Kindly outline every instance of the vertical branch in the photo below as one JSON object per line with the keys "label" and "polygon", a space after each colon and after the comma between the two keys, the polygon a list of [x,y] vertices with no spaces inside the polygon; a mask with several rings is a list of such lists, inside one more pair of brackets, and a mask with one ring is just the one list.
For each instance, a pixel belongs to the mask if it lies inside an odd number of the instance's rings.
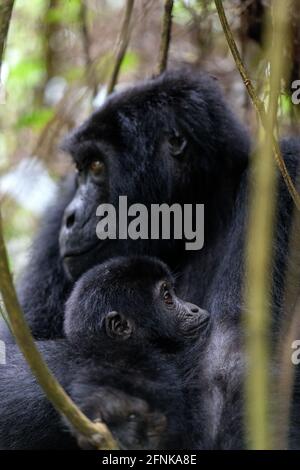
{"label": "vertical branch", "polygon": [[272,449],[272,431],[269,412],[269,405],[271,396],[269,331],[271,327],[271,293],[272,247],[273,243],[275,211],[276,179],[276,174],[273,162],[273,145],[275,128],[277,121],[278,101],[284,68],[284,44],[286,40],[288,29],[288,23],[289,1],[274,0],[273,5],[274,21],[270,51],[270,97],[268,109],[264,123],[265,131],[259,150],[252,163],[252,173],[254,181],[250,189],[250,209],[248,225],[246,269],[246,311],[245,315],[246,343],[246,352],[249,365],[246,376],[245,390],[246,394],[246,409],[248,442],[251,449]]}
{"label": "vertical branch", "polygon": [[56,72],[56,54],[54,48],[50,46],[54,36],[60,29],[60,21],[56,20],[49,20],[51,13],[55,13],[60,6],[60,0],[49,0],[49,3],[47,4],[44,23],[45,23],[44,40],[44,50],[46,66],[46,74],[45,83],[51,78],[55,76]]}
{"label": "vertical branch", "polygon": [[134,5],[134,0],[127,0],[124,18],[118,42],[118,48],[115,62],[110,80],[107,89],[107,93],[110,94],[114,91],[115,86],[117,82],[121,66],[129,43],[131,30],[130,29],[131,18]]}
{"label": "vertical branch", "polygon": [[33,339],[20,307],[14,287],[11,274],[9,270],[7,253],[3,237],[1,214],[0,215],[0,289],[9,319],[11,329],[15,337],[16,341],[38,382],[43,389],[47,397],[52,403],[55,408],[68,419],[72,426],[89,439],[94,446],[99,449],[118,449],[117,445],[108,428],[102,423],[92,423],[76,406],[64,391],[43,361],[41,355],[36,347]]}
{"label": "vertical branch", "polygon": [[85,65],[87,69],[88,69],[92,61],[90,55],[90,43],[88,27],[87,18],[87,7],[84,1],[82,1],[80,7],[80,22],[82,38],[84,55],[85,57]]}
{"label": "vertical branch", "polygon": [[39,108],[44,105],[44,99],[45,91],[48,81],[56,75],[58,60],[56,48],[51,47],[53,39],[60,29],[60,22],[56,18],[54,22],[51,14],[57,12],[61,0],[48,0],[45,4],[44,16],[43,20],[39,24],[39,33],[41,40],[42,47],[39,54],[40,59],[44,62],[45,72],[39,82],[35,87],[34,94],[34,107]]}
{"label": "vertical branch", "polygon": [[14,0],[1,0],[0,7],[0,70],[1,72],[1,68],[4,51],[6,41],[11,17],[14,4]]}
{"label": "vertical branch", "polygon": [[161,40],[160,43],[159,56],[157,68],[157,74],[163,73],[167,66],[169,49],[171,37],[172,25],[172,15],[174,0],[165,0],[164,5],[164,12],[162,22]]}
{"label": "vertical branch", "polygon": [[[256,109],[259,118],[265,130],[266,130],[267,120],[266,112],[264,104],[257,94],[244,65],[230,28],[227,19],[222,2],[222,0],[215,0],[215,3],[219,17],[221,23],[230,49],[244,83],[251,99]],[[281,154],[280,148],[278,143],[274,136],[272,136],[272,146],[275,160],[281,173],[290,194],[298,210],[300,210],[300,197],[293,183]]]}
{"label": "vertical branch", "polygon": [[295,211],[290,240],[289,253],[289,260],[286,278],[286,286],[284,312],[284,323],[282,326],[281,336],[277,353],[279,366],[278,389],[277,411],[276,414],[280,416],[280,420],[276,423],[275,434],[275,448],[284,450],[289,448],[289,434],[291,419],[295,378],[295,366],[292,361],[292,346],[295,340],[298,340],[300,329],[300,291],[299,287],[300,273],[300,213]]}
{"label": "vertical branch", "polygon": [[93,96],[96,96],[97,92],[97,83],[94,69],[92,65],[92,59],[90,49],[90,40],[88,26],[88,8],[83,0],[80,5],[79,18],[82,40],[84,57],[85,61],[85,75],[88,83],[91,87],[93,92]]}
{"label": "vertical branch", "polygon": [[[5,45],[8,33],[10,21],[14,4],[14,0],[2,0],[0,4],[0,98],[1,96],[1,69],[4,52]],[[9,326],[8,320],[2,308],[1,301],[0,297],[0,315],[8,326]]]}
{"label": "vertical branch", "polygon": [[[291,355],[293,342],[298,339],[300,331],[300,234],[300,215],[299,211],[295,211],[292,224],[291,233],[289,239],[289,251],[288,264],[285,282],[286,287],[285,292],[284,321],[281,327],[281,339],[278,350],[279,368],[278,393],[278,400],[277,407],[280,413],[280,421],[276,427],[275,441],[277,449],[287,449],[289,444],[289,433],[293,408],[293,396],[295,380],[295,366],[292,361]],[[300,35],[299,31],[300,21],[300,14],[299,10],[300,4],[300,0],[291,0],[291,34],[289,39],[286,43],[287,56],[286,59],[290,67],[290,76],[286,77],[286,84],[289,85],[297,76],[300,60]],[[299,50],[297,55],[297,35],[299,38]],[[297,185],[299,190],[299,173],[297,176]]]}
{"label": "vertical branch", "polygon": [[240,54],[236,44],[228,22],[222,2],[222,0],[215,0],[215,3],[221,24],[229,47],[243,81],[249,94],[251,99],[255,106],[258,112],[263,118],[265,120],[266,116],[265,109],[264,105],[257,95],[254,87],[251,80],[250,80],[246,69],[244,65]]}

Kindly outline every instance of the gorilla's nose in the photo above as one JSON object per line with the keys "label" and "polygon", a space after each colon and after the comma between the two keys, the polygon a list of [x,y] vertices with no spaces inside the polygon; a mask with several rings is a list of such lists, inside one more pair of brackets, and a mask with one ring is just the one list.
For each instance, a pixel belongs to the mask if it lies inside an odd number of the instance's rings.
{"label": "gorilla's nose", "polygon": [[188,304],[188,308],[191,313],[195,314],[200,313],[201,309],[196,305],[191,303],[186,303]]}
{"label": "gorilla's nose", "polygon": [[61,255],[64,257],[67,253],[71,252],[72,253],[78,250],[79,245],[78,234],[78,215],[76,209],[73,205],[69,205],[71,206],[67,207],[64,213],[59,239],[60,249]]}
{"label": "gorilla's nose", "polygon": [[64,221],[65,226],[67,229],[71,229],[74,225],[76,220],[76,211],[70,208],[70,210],[68,210],[65,212]]}
{"label": "gorilla's nose", "polygon": [[198,306],[194,305],[191,305],[190,309],[192,313],[199,313],[200,310]]}
{"label": "gorilla's nose", "polygon": [[189,313],[188,315],[200,324],[205,324],[209,322],[211,316],[210,315],[206,310],[202,309],[196,305],[191,303],[188,303],[188,307]]}

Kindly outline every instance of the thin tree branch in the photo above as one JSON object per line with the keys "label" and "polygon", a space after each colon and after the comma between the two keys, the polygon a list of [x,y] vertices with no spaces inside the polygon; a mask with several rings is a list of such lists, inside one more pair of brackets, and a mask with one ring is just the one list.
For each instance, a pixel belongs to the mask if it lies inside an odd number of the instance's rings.
{"label": "thin tree branch", "polygon": [[80,22],[82,38],[84,55],[85,57],[85,61],[86,69],[87,67],[88,69],[92,62],[90,54],[90,41],[88,28],[87,15],[88,17],[87,7],[84,0],[83,2],[82,0],[80,7]]}
{"label": "thin tree branch", "polygon": [[10,325],[16,341],[38,382],[57,411],[64,415],[66,418],[78,432],[87,437],[96,448],[100,450],[104,450],[119,449],[116,442],[105,424],[101,423],[92,423],[77,407],[64,391],[52,374],[43,360],[35,344],[20,307],[14,287],[11,274],[9,270],[8,258],[3,236],[1,213],[0,214],[0,289],[9,319]]}
{"label": "thin tree branch", "polygon": [[[0,96],[1,94],[1,69],[4,52],[5,45],[7,37],[10,21],[14,4],[14,0],[3,0],[0,6]],[[8,327],[8,320],[2,308],[1,303],[1,298],[0,301],[0,314]]]}
{"label": "thin tree branch", "polygon": [[[274,447],[278,450],[284,450],[289,448],[289,435],[292,409],[296,367],[292,362],[291,354],[294,341],[298,340],[300,331],[300,296],[298,287],[297,292],[287,292],[288,300],[285,304],[285,310],[286,316],[285,320],[286,324],[283,329],[278,350],[278,356],[279,370],[276,417],[280,416],[280,420],[277,420],[275,431],[275,438]],[[299,212],[297,211],[295,218],[292,237],[293,237],[290,249],[290,259],[294,257],[293,262],[299,257],[300,250],[299,235]],[[297,264],[296,272],[290,272],[295,270],[289,266],[289,270],[286,283],[290,291],[296,289],[296,283],[299,287],[299,259],[295,264]],[[289,299],[293,304],[292,306],[288,304]],[[289,284],[290,281],[294,285]]]}
{"label": "thin tree branch", "polygon": [[88,84],[90,84],[93,91],[93,96],[96,96],[97,92],[97,84],[94,67],[92,67],[93,61],[91,56],[90,45],[90,38],[88,26],[88,9],[86,5],[85,1],[82,1],[80,7],[79,16],[80,16],[79,20],[81,29],[82,42],[85,61],[86,76]]}
{"label": "thin tree branch", "polygon": [[[223,7],[222,0],[215,0],[215,3],[220,20],[230,49],[238,69],[252,101],[255,107],[261,122],[265,130],[267,126],[267,118],[264,104],[258,96],[246,70],[232,33]],[[275,159],[289,192],[298,210],[300,210],[300,197],[295,187],[289,174],[282,156],[279,144],[273,133],[272,140],[272,147]]]}
{"label": "thin tree branch", "polygon": [[274,133],[277,122],[278,101],[280,93],[281,79],[285,72],[284,47],[288,30],[288,21],[289,1],[274,0],[274,21],[273,30],[270,24],[270,61],[270,97],[268,109],[263,125],[265,129],[263,139],[261,140],[263,129],[260,129],[260,141],[259,152],[252,160],[252,174],[254,180],[250,187],[250,207],[247,235],[246,278],[246,287],[245,298],[246,302],[245,319],[246,354],[248,366],[245,377],[246,409],[246,430],[249,448],[256,450],[267,450],[273,448],[273,424],[270,418],[270,406],[272,394],[271,386],[272,382],[270,373],[272,369],[269,340],[271,325],[271,284],[272,280],[270,274],[272,267],[274,227],[276,203],[276,173],[273,160],[274,142]]}
{"label": "thin tree branch", "polygon": [[0,7],[0,70],[1,72],[1,68],[4,51],[6,41],[11,17],[14,4],[14,0],[1,0]]}
{"label": "thin tree branch", "polygon": [[165,0],[164,7],[164,12],[162,22],[161,40],[160,43],[159,56],[157,68],[157,74],[163,73],[167,67],[169,48],[171,39],[172,25],[172,14],[174,2],[173,0]]}
{"label": "thin tree branch", "polygon": [[116,58],[111,77],[107,87],[107,93],[110,94],[114,91],[115,86],[117,82],[121,66],[129,43],[131,31],[130,26],[132,13],[134,5],[134,0],[127,0],[124,18],[118,42],[119,46],[117,51]]}

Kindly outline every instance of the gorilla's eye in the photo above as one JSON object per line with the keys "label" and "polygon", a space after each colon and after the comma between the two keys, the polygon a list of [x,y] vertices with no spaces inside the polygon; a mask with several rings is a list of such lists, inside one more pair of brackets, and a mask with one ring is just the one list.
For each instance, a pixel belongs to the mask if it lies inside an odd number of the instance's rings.
{"label": "gorilla's eye", "polygon": [[187,143],[187,142],[183,136],[176,131],[174,131],[172,135],[169,138],[169,143],[171,155],[174,157],[180,157],[183,153],[186,147]]}
{"label": "gorilla's eye", "polygon": [[162,288],[162,294],[163,300],[166,305],[171,306],[175,303],[174,302],[173,296],[167,283],[163,283]]}
{"label": "gorilla's eye", "polygon": [[95,160],[91,162],[89,166],[89,170],[91,171],[94,176],[98,176],[103,172],[104,168],[104,164],[102,161],[98,160]]}

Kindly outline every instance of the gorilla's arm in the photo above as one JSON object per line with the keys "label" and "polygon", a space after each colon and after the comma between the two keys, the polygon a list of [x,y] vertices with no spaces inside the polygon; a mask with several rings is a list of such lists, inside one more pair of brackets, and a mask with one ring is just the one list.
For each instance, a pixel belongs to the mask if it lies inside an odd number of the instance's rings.
{"label": "gorilla's arm", "polygon": [[[148,449],[161,448],[165,436],[166,420],[165,415],[153,411],[144,400],[127,394],[120,390],[97,382],[96,378],[101,381],[105,374],[103,367],[94,362],[91,358],[84,358],[74,351],[65,340],[53,341],[49,340],[36,343],[47,364],[66,391],[85,414],[92,420],[101,419],[108,425],[123,449]],[[78,445],[84,449],[92,448],[90,443],[67,423],[53,407],[38,384],[17,346],[10,344],[6,348],[6,365],[0,365],[0,450],[78,449]],[[92,372],[93,380],[86,375],[88,371]],[[118,385],[118,375],[112,380]]]}
{"label": "gorilla's arm", "polygon": [[75,190],[75,185],[74,178],[72,177],[64,182],[52,207],[47,210],[44,215],[44,219],[39,232],[32,246],[28,264],[18,284],[18,295],[27,320],[31,328],[33,335],[38,339],[48,339],[59,338],[63,336],[62,329],[64,303],[69,292],[71,286],[64,272],[59,253],[59,243],[58,239],[64,210],[72,198]]}
{"label": "gorilla's arm", "polygon": [[[49,402],[30,370],[17,346],[10,344],[6,346],[6,364],[0,366],[0,449],[47,449],[76,448],[76,443],[64,425],[60,416]],[[68,390],[71,378],[74,359],[65,340],[38,342],[38,347],[50,368],[64,388]]]}

